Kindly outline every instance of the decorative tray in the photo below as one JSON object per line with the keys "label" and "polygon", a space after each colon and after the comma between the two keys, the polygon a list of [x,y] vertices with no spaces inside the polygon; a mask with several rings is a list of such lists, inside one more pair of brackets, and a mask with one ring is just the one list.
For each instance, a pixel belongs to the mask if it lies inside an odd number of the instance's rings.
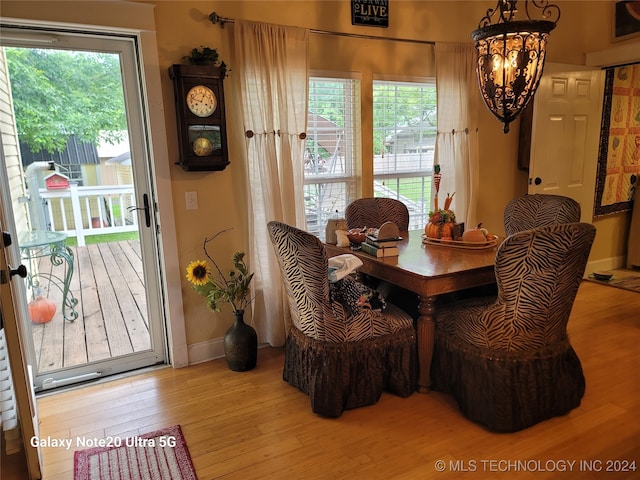
{"label": "decorative tray", "polygon": [[452,240],[444,240],[428,237],[422,234],[422,244],[432,244],[455,248],[472,249],[487,249],[492,248],[498,244],[498,235],[490,235],[487,240],[487,242],[468,242]]}

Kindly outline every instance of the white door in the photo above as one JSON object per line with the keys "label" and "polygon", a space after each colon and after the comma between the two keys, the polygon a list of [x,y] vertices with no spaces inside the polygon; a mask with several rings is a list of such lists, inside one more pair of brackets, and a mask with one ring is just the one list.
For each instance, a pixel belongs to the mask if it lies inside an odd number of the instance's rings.
{"label": "white door", "polygon": [[[122,215],[127,206],[132,207],[132,223],[137,231],[139,243],[132,246],[127,253],[138,253],[142,262],[141,288],[132,294],[136,301],[123,308],[119,289],[131,283],[126,272],[118,268],[123,262],[115,250],[100,252],[95,248],[80,256],[80,246],[72,259],[74,276],[83,263],[90,269],[93,265],[96,287],[87,288],[88,299],[78,298],[85,288],[75,281],[78,318],[59,319],[57,324],[51,328],[64,344],[63,348],[57,345],[57,355],[65,360],[69,346],[74,349],[83,343],[93,343],[103,348],[93,360],[88,352],[86,361],[77,361],[77,355],[69,365],[43,361],[44,341],[33,333],[35,328],[27,311],[25,282],[20,283],[22,289],[21,298],[13,297],[14,303],[20,304],[16,311],[22,342],[21,347],[27,363],[33,366],[36,391],[64,386],[157,364],[167,362],[166,334],[161,281],[154,190],[146,101],[142,89],[144,72],[140,63],[139,39],[134,35],[36,29],[13,29],[4,25],[0,37],[0,47],[51,49],[84,53],[97,52],[114,56],[119,64],[127,123],[127,134],[133,186],[133,193],[128,204],[120,203],[117,209],[106,198],[107,192],[97,201],[98,228],[111,226],[103,223],[102,213],[106,210]],[[0,151],[0,176],[8,187],[0,196],[0,208],[6,216],[12,216],[25,201],[16,197],[16,173],[21,169],[14,164],[8,168],[9,157],[16,154],[16,144]],[[13,221],[19,231],[9,231],[23,256],[29,251],[24,231],[33,236],[31,227],[26,229],[24,220]],[[116,321],[121,337],[131,336],[132,345],[112,345],[105,330]],[[111,279],[113,291],[101,290],[98,278]],[[4,122],[0,124],[3,137],[10,137],[11,124]],[[96,315],[103,319],[103,331],[93,329]],[[57,299],[59,310],[70,311],[59,298],[69,298],[65,292]],[[98,271],[93,263],[101,254],[104,259]],[[82,315],[91,316],[91,320],[80,326]],[[91,210],[90,200],[86,200],[85,210]],[[133,344],[134,329],[138,345]],[[71,335],[65,332],[72,326]]]}
{"label": "white door", "polygon": [[570,71],[560,71],[556,73],[553,65],[547,66],[535,98],[533,120],[530,164],[529,193],[542,193],[562,195],[573,198],[581,204],[582,221],[591,222],[592,218],[604,90],[604,72],[600,70]]}
{"label": "white door", "polygon": [[[30,368],[21,354],[21,330],[18,324],[16,312],[20,309],[20,303],[14,302],[14,298],[20,299],[23,291],[22,284],[22,278],[17,274],[20,258],[15,245],[12,246],[12,237],[8,234],[5,226],[7,222],[0,207],[0,232],[2,236],[0,240],[0,329],[3,328],[8,351],[8,357],[14,394],[15,407],[17,407],[17,418],[22,438],[20,449],[25,452],[27,464],[29,479],[41,479],[41,458],[39,447],[31,445],[30,439],[39,437],[39,422]],[[0,427],[0,435],[5,435],[6,424],[4,429]],[[7,184],[0,181],[0,187],[5,188]],[[6,402],[8,398],[0,398]],[[0,396],[6,393],[0,391]]]}

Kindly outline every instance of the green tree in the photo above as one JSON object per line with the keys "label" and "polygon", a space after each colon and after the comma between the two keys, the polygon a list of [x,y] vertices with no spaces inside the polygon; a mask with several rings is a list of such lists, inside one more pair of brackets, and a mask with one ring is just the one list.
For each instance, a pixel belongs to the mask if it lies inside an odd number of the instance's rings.
{"label": "green tree", "polygon": [[6,48],[6,54],[19,139],[27,144],[34,153],[44,150],[50,153],[64,151],[70,136],[74,135],[81,141],[98,145],[101,140],[111,143],[117,142],[127,128],[125,107],[119,61],[117,54],[22,48]]}
{"label": "green tree", "polygon": [[373,95],[374,99],[374,150],[376,154],[386,151],[386,138],[390,135],[398,134],[398,129],[413,133],[415,145],[419,145],[423,138],[436,136],[436,116],[435,112],[436,104],[436,90],[435,85],[426,87],[412,85],[408,83],[383,83],[374,85]]}

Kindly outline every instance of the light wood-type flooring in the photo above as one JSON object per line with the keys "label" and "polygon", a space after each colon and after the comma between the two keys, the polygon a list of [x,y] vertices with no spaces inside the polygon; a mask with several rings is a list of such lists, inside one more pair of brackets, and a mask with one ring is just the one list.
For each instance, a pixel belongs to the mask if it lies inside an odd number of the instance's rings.
{"label": "light wood-type flooring", "polygon": [[[583,281],[569,324],[570,339],[582,362],[588,387],[580,407],[565,416],[554,418],[517,433],[494,434],[462,417],[451,397],[439,393],[415,394],[405,400],[385,393],[377,405],[348,411],[337,419],[325,419],[311,413],[308,397],[282,381],[283,350],[271,348],[260,349],[258,368],[246,373],[230,372],[222,359],[177,370],[167,368],[44,397],[38,399],[41,435],[59,438],[129,436],[176,424],[181,424],[199,479],[298,479],[436,479],[451,478],[510,479],[615,479],[640,478],[640,298],[640,294]],[[73,450],[43,448],[45,480],[73,479]],[[618,472],[635,464],[636,471]]]}

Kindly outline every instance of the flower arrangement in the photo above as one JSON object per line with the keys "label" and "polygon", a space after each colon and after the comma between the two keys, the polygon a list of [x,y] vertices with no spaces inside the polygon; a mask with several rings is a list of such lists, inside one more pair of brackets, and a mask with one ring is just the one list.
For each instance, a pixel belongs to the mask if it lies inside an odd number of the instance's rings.
{"label": "flower arrangement", "polygon": [[243,312],[252,300],[250,296],[250,284],[254,275],[250,273],[244,260],[245,252],[235,252],[231,257],[234,267],[226,277],[214,259],[208,254],[207,245],[227,229],[219,232],[210,238],[205,238],[203,245],[204,254],[214,267],[216,272],[213,272],[207,260],[194,260],[186,268],[186,278],[193,286],[195,291],[207,299],[207,307],[214,311],[220,311],[220,303],[229,303],[234,313]]}
{"label": "flower arrangement", "polygon": [[456,221],[455,213],[451,210],[445,209],[438,209],[440,210],[430,211],[429,214],[429,222],[435,224],[451,223],[455,223]]}
{"label": "flower arrangement", "polygon": [[444,208],[440,210],[438,199],[440,185],[442,178],[441,168],[439,164],[434,164],[434,169],[433,180],[435,188],[434,203],[434,210],[429,212],[428,222],[425,228],[425,233],[426,237],[434,239],[446,239],[453,238],[456,221],[455,213],[451,209],[451,205],[455,192],[452,194],[447,193],[447,196],[444,202]]}

